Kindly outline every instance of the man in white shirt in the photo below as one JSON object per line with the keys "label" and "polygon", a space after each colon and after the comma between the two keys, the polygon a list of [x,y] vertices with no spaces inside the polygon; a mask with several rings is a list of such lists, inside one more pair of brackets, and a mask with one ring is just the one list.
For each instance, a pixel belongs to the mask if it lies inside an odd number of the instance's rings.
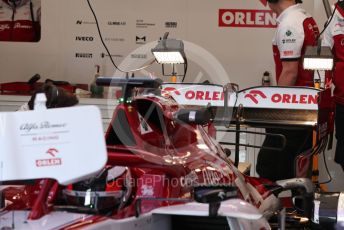
{"label": "man in white shirt", "polygon": [[[304,70],[302,66],[302,60],[306,46],[316,46],[319,30],[314,20],[301,6],[302,0],[267,0],[272,11],[277,14],[277,28],[276,33],[273,39],[273,52],[275,63],[276,77],[276,81],[279,86],[313,86],[313,72]],[[287,140],[286,146],[284,150],[280,152],[267,149],[261,149],[258,156],[256,169],[260,176],[274,181],[294,177],[294,164],[295,156],[305,150],[311,147],[311,130],[299,129],[293,130],[284,128],[274,129],[270,129],[266,129],[267,133],[283,134]],[[281,139],[273,136],[267,136],[262,146],[279,148],[282,146]]]}

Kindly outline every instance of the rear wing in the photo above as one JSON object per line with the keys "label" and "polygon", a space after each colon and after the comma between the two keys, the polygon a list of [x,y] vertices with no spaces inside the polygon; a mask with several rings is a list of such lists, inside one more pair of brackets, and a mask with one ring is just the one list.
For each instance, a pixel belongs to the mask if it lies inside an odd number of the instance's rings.
{"label": "rear wing", "polygon": [[[276,86],[264,87],[258,86],[256,87],[252,87],[235,92],[230,92],[228,107],[236,107],[241,104],[244,108],[288,109],[297,109],[318,110],[317,103],[318,94],[322,90],[308,87],[282,87]],[[206,106],[208,105],[222,107],[224,106],[224,87],[220,85],[210,84],[193,84],[187,83],[183,84],[179,83],[167,83],[162,85],[162,93],[168,93],[180,104],[190,106],[194,105],[197,106]]]}
{"label": "rear wing", "polygon": [[[162,93],[169,94],[180,104],[186,106],[212,106],[217,107],[220,112],[215,121],[228,123],[232,122],[236,119],[235,114],[240,111],[240,123],[263,127],[272,126],[310,126],[316,128],[319,139],[327,135],[333,128],[333,115],[331,91],[330,88],[323,90],[307,87],[286,87],[274,86],[266,87],[260,86],[244,89],[236,92],[231,91],[225,96],[224,87],[220,85],[167,83],[162,85]],[[221,110],[227,110],[231,111],[231,113],[221,113]],[[229,100],[225,107],[225,97]]]}

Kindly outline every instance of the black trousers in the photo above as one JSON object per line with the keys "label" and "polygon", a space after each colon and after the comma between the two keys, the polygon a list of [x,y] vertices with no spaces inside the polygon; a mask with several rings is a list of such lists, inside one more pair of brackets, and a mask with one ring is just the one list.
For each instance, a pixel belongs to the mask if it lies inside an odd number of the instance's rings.
{"label": "black trousers", "polygon": [[[275,129],[271,128],[267,128],[266,131],[268,133],[281,134],[286,137],[286,145],[283,151],[279,151],[266,149],[261,149],[258,155],[257,161],[256,170],[260,177],[268,179],[273,181],[292,178],[295,177],[294,161],[296,156],[306,150],[312,148],[312,129],[301,128],[295,129],[280,129],[282,128]],[[262,146],[267,147],[273,147],[280,148],[282,145],[282,141],[280,137],[270,136],[266,136]]]}
{"label": "black trousers", "polygon": [[335,119],[335,132],[336,132],[335,136],[337,140],[337,143],[335,153],[335,162],[341,165],[341,166],[344,171],[344,106],[339,104],[336,104]]}

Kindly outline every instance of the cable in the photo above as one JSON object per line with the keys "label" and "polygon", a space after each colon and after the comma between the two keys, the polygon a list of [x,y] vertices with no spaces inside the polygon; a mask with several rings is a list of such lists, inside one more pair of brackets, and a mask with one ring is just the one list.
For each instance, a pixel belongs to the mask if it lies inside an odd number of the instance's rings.
{"label": "cable", "polygon": [[316,40],[318,40],[327,28],[332,20],[338,5],[339,1],[339,0],[336,2],[338,3],[336,3],[331,15],[329,19],[325,24],[323,29],[319,34]]}
{"label": "cable", "polygon": [[320,81],[321,81],[321,78],[319,70],[316,71],[316,72]]}
{"label": "cable", "polygon": [[34,41],[36,42],[40,41],[41,37],[41,24],[40,20],[36,14],[37,18],[37,21],[35,21],[34,14],[34,10],[32,1],[30,0],[30,12],[33,25],[34,33],[35,31],[35,37]]}
{"label": "cable", "polygon": [[333,181],[331,180],[333,179],[331,173],[329,171],[327,164],[325,151],[326,152],[324,148],[323,154],[323,158],[326,171],[329,178],[328,181],[323,182],[319,182],[319,185],[323,184],[327,184]]}
{"label": "cable", "polygon": [[[328,180],[323,182],[319,182],[318,185],[327,184],[331,182],[332,182],[333,179],[329,171],[326,159],[326,149],[325,147],[323,150],[323,159],[325,168],[329,179]],[[326,145],[324,146],[326,147]]]}
{"label": "cable", "polygon": [[182,84],[184,82],[186,75],[188,67],[188,62],[186,57],[185,59],[185,66],[184,75],[182,80]]}
{"label": "cable", "polygon": [[125,71],[126,70],[123,70],[117,66],[112,57],[110,52],[107,47],[103,39],[100,29],[97,17],[91,5],[89,0],[87,0],[87,2],[91,11],[93,15],[95,20],[98,33],[103,46],[105,49],[112,63],[116,69],[123,73],[128,73],[138,71],[146,68],[152,65],[155,61],[156,60],[154,60],[148,64],[139,68]]}
{"label": "cable", "polygon": [[328,175],[329,179],[330,180],[322,182],[314,183],[317,185],[326,184],[331,182],[332,181],[332,177],[330,173],[327,165],[326,156],[326,148],[328,141],[328,137],[327,137],[323,139],[320,144],[315,147],[312,152],[312,155],[317,154],[319,154],[319,152],[323,152],[323,159],[326,171]]}

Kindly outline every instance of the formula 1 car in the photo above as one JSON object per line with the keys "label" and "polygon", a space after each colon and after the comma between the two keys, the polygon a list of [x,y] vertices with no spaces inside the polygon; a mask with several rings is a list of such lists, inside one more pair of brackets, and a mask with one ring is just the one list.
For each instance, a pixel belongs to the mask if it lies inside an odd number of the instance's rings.
{"label": "formula 1 car", "polygon": [[[277,227],[280,218],[283,226],[285,218],[287,227],[307,228],[312,226],[311,219],[319,223],[319,215],[322,211],[321,193],[314,202],[314,187],[311,181],[305,178],[296,178],[273,182],[264,179],[247,176],[239,171],[237,155],[234,162],[229,158],[230,152],[219,145],[214,139],[214,129],[213,122],[232,123],[239,124],[239,117],[238,103],[249,99],[255,104],[256,95],[267,98],[271,96],[262,89],[253,89],[237,92],[231,87],[210,86],[198,85],[198,87],[208,87],[207,93],[200,90],[190,90],[190,86],[162,84],[162,80],[146,78],[112,78],[100,77],[97,81],[98,85],[122,87],[123,96],[119,101],[105,135],[107,158],[106,166],[99,168],[98,172],[89,174],[86,179],[77,174],[68,184],[50,179],[38,179],[37,174],[32,180],[2,179],[5,186],[1,190],[1,227],[10,227],[18,229],[38,228],[51,229],[162,229],[249,229],[270,229],[269,220],[272,227]],[[311,155],[325,148],[325,141],[328,131],[328,114],[317,107],[327,100],[326,93],[318,90],[299,88],[302,93],[300,107],[305,108],[309,105],[317,124],[317,143],[312,150],[301,156],[298,163],[302,168],[310,165],[309,161]],[[302,198],[301,204],[285,216],[283,207],[277,195],[284,190],[297,190]],[[191,97],[199,98],[205,106],[200,107],[200,103],[192,104]],[[183,95],[188,101],[184,107],[177,97]],[[297,100],[283,97],[280,101],[287,100],[295,102]],[[209,106],[207,100],[218,101]],[[40,178],[55,178],[54,174]],[[98,144],[84,142],[85,146]],[[96,162],[97,156],[96,151],[93,156]],[[245,118],[253,122],[258,120]],[[93,130],[84,130],[87,134]],[[74,161],[77,169],[79,163]],[[80,165],[83,159],[80,155]],[[272,97],[277,100],[278,96]]]}

